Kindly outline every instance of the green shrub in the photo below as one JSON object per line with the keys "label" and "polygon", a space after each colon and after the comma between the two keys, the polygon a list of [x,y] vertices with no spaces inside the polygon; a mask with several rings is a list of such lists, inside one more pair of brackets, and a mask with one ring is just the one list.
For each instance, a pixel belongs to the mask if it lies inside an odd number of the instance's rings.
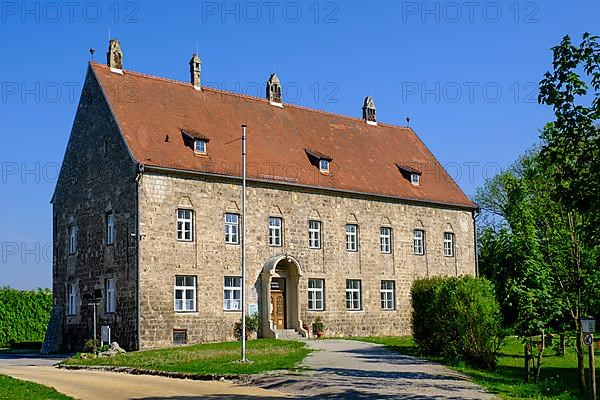
{"label": "green shrub", "polygon": [[443,357],[452,362],[462,360],[479,367],[491,369],[495,367],[497,359],[497,352],[503,340],[500,309],[495,296],[493,285],[487,279],[470,277],[429,278],[415,281],[411,291],[413,309],[412,316],[413,338],[423,353],[430,355]]}
{"label": "green shrub", "polygon": [[[246,315],[246,338],[250,338],[251,334],[258,331],[260,322],[258,313],[256,313],[251,316]],[[241,340],[242,326],[241,321],[235,322],[234,331],[234,335],[237,340]]]}
{"label": "green shrub", "polygon": [[51,291],[48,289],[33,291],[24,291],[8,288],[0,288],[0,347],[4,347],[16,342],[36,342],[43,341],[50,316],[53,301]]}

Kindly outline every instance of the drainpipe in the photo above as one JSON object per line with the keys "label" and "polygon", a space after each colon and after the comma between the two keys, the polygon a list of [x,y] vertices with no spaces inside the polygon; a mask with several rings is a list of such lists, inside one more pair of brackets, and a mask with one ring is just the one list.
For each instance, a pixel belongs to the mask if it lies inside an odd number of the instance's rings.
{"label": "drainpipe", "polygon": [[477,230],[476,223],[476,219],[479,214],[479,208],[478,208],[472,212],[473,223],[474,235],[474,240],[475,262],[475,267],[476,277],[479,277],[479,268],[478,251]]}
{"label": "drainpipe", "polygon": [[144,165],[140,163],[138,165],[138,171],[135,178],[136,184],[136,250],[137,282],[136,289],[137,327],[137,350],[141,350],[141,303],[140,305],[141,295],[140,280],[141,274],[140,267],[141,263],[140,261],[141,257],[140,244],[141,235],[140,228],[140,188],[142,175],[144,171]]}

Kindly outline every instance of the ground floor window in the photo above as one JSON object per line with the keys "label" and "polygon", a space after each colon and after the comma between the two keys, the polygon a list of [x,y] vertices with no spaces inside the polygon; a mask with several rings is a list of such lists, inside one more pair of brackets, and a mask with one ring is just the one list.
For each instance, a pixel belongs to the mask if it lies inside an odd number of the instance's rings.
{"label": "ground floor window", "polygon": [[105,280],[105,313],[114,313],[116,309],[116,291],[115,278],[109,278]]}
{"label": "ground floor window", "polygon": [[346,280],[346,308],[349,310],[361,310],[362,307],[361,302],[361,280],[354,280],[348,279],[350,280]]}
{"label": "ground floor window", "polygon": [[182,312],[196,311],[196,276],[175,276],[175,283],[174,293],[175,301],[175,311]]}
{"label": "ground floor window", "polygon": [[67,315],[76,315],[77,311],[76,307],[77,291],[77,285],[73,283],[71,283],[67,285]]}
{"label": "ground floor window", "polygon": [[176,345],[183,345],[187,344],[187,330],[183,329],[174,329],[173,332],[173,344]]}
{"label": "ground floor window", "polygon": [[381,308],[384,310],[395,310],[395,282],[390,280],[382,280],[381,283]]}
{"label": "ground floor window", "polygon": [[242,289],[241,284],[241,277],[224,277],[224,310],[229,311],[236,311],[241,310],[241,293]]}
{"label": "ground floor window", "polygon": [[308,279],[308,310],[319,311],[324,309],[324,279]]}

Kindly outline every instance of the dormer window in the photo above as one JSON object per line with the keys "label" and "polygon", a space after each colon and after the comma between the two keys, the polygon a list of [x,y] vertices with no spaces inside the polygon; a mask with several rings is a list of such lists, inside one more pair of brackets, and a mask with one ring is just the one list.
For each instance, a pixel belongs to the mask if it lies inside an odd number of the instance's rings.
{"label": "dormer window", "polygon": [[321,159],[319,165],[320,172],[325,173],[329,173],[329,160],[323,159]]}
{"label": "dormer window", "polygon": [[200,154],[205,155],[207,152],[207,144],[205,140],[197,139],[196,139],[194,143],[194,151],[196,154]]}
{"label": "dormer window", "polygon": [[420,183],[420,175],[416,173],[411,173],[410,175],[411,183],[416,186],[418,186]]}
{"label": "dormer window", "polygon": [[319,168],[319,172],[323,174],[330,174],[330,164],[333,158],[329,156],[312,149],[306,147],[305,151],[312,165],[313,165]]}

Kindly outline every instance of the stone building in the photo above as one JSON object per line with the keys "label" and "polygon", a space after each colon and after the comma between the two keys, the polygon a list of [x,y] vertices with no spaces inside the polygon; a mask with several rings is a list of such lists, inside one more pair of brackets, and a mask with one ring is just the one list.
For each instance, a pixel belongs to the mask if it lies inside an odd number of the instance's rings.
{"label": "stone building", "polygon": [[97,308],[99,326],[110,326],[112,338],[129,350],[198,342],[232,340],[235,322],[241,319],[241,124],[247,125],[248,178],[246,223],[248,312],[260,314],[262,337],[310,336],[314,318],[321,317],[327,336],[374,335],[405,335],[410,333],[410,286],[416,278],[437,275],[476,274],[474,215],[477,208],[457,186],[412,129],[378,122],[373,98],[365,98],[361,118],[337,115],[285,103],[280,79],[273,73],[266,84],[266,100],[201,86],[201,61],[195,54],[189,62],[190,82],[186,83],[126,70],[120,42],[111,40],[106,64],[90,62],[52,204],[54,235],[53,290],[57,311],[53,314],[63,349],[75,349],[92,336],[91,295],[102,297]]}

